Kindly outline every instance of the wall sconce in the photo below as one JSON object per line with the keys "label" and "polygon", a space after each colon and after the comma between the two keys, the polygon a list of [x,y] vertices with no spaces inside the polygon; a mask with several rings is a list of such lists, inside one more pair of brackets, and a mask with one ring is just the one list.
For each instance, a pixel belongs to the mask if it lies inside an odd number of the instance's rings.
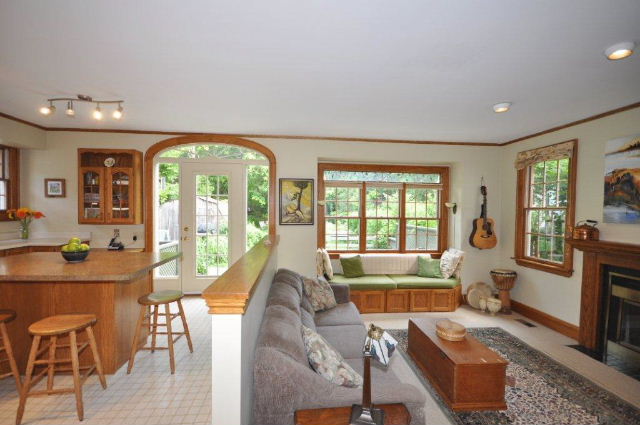
{"label": "wall sconce", "polygon": [[457,211],[457,203],[453,202],[447,202],[446,201],[445,206],[450,209],[453,214],[455,215]]}

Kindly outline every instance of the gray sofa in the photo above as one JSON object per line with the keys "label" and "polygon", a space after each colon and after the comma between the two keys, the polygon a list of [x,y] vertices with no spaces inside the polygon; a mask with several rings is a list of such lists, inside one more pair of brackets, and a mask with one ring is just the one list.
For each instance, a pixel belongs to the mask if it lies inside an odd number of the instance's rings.
{"label": "gray sofa", "polygon": [[[362,401],[362,389],[334,385],[316,373],[309,365],[305,351],[301,333],[301,324],[316,330],[334,347],[338,349],[348,363],[359,373],[363,374],[362,345],[367,331],[354,304],[349,301],[349,289],[347,285],[332,285],[338,305],[332,309],[314,314],[309,302],[303,291],[302,277],[293,271],[281,269],[276,273],[268,298],[255,355],[254,376],[254,424],[259,425],[285,425],[294,423],[294,414],[296,410],[328,407],[349,406]],[[374,403],[404,403],[410,412],[412,425],[425,424],[423,409],[425,396],[412,385],[402,383],[393,372],[393,359],[390,368],[372,367],[372,397]]]}

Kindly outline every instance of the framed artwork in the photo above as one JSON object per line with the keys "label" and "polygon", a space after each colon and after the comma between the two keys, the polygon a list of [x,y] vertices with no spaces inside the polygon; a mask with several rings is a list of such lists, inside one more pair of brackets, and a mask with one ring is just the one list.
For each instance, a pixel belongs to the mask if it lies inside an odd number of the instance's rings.
{"label": "framed artwork", "polygon": [[279,223],[282,225],[314,225],[314,179],[308,179],[280,178],[279,183],[280,215]]}
{"label": "framed artwork", "polygon": [[63,198],[66,197],[66,180],[58,178],[45,178],[45,197],[59,197]]}
{"label": "framed artwork", "polygon": [[607,141],[605,152],[604,201],[603,216],[603,221],[607,223],[630,224],[640,224],[640,134]]}

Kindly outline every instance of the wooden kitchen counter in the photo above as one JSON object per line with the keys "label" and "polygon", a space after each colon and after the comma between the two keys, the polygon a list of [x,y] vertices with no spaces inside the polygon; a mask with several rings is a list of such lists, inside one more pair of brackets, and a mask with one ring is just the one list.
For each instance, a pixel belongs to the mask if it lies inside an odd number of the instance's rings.
{"label": "wooden kitchen counter", "polygon": [[[137,298],[153,290],[152,269],[180,257],[181,253],[157,253],[122,251],[108,251],[92,250],[83,263],[67,263],[58,252],[39,252],[0,258],[0,308],[14,309],[17,313],[17,318],[7,326],[19,368],[24,372],[31,340],[28,330],[30,324],[45,317],[57,314],[80,313],[91,313],[97,316],[98,322],[94,329],[105,374],[114,374],[128,359],[139,310]],[[88,349],[81,355],[81,363],[91,363],[90,353]],[[61,351],[60,358],[66,354]]]}

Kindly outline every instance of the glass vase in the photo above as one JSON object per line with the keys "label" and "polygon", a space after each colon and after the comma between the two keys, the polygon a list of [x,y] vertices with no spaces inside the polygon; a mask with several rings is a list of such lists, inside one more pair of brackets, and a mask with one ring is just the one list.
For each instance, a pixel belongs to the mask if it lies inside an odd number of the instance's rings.
{"label": "glass vase", "polygon": [[21,222],[20,227],[20,229],[21,239],[26,240],[29,238],[29,224],[25,222]]}

